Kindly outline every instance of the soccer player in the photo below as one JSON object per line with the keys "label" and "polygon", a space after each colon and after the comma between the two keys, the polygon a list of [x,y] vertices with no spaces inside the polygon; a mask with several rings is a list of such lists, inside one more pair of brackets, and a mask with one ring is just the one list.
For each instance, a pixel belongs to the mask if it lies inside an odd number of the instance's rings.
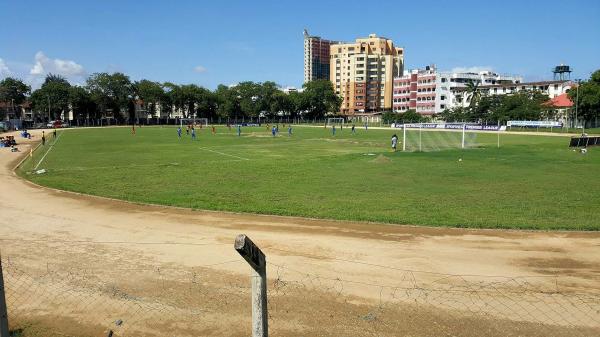
{"label": "soccer player", "polygon": [[238,126],[237,130],[238,136],[241,136],[241,124],[238,124]]}
{"label": "soccer player", "polygon": [[291,136],[292,136],[292,128],[291,123],[288,127],[288,135]]}
{"label": "soccer player", "polygon": [[182,134],[182,130],[181,127],[178,127],[177,132],[179,138],[181,138]]}
{"label": "soccer player", "polygon": [[42,145],[45,145],[46,140],[44,131],[42,131]]}
{"label": "soccer player", "polygon": [[212,134],[215,135],[216,134],[216,130],[214,124],[212,127]]}
{"label": "soccer player", "polygon": [[57,135],[57,131],[56,128],[54,128],[53,132],[53,136],[55,139]]}
{"label": "soccer player", "polygon": [[396,152],[398,140],[398,138],[396,134],[394,134],[391,139],[392,147],[393,151]]}
{"label": "soccer player", "polygon": [[186,127],[186,135],[189,135],[190,127],[189,123]]}
{"label": "soccer player", "polygon": [[355,131],[355,126],[356,125],[352,124],[351,131],[352,135],[353,134],[357,133]]}
{"label": "soccer player", "polygon": [[193,126],[191,129],[191,132],[192,140],[195,140],[196,138],[196,132]]}
{"label": "soccer player", "polygon": [[131,131],[132,135],[135,135],[136,134],[135,125],[132,125],[132,130]]}
{"label": "soccer player", "polygon": [[336,127],[334,124],[332,127],[332,135],[335,136],[336,132]]}
{"label": "soccer player", "polygon": [[368,129],[368,123],[364,123],[366,124],[364,125],[365,127],[366,132]]}

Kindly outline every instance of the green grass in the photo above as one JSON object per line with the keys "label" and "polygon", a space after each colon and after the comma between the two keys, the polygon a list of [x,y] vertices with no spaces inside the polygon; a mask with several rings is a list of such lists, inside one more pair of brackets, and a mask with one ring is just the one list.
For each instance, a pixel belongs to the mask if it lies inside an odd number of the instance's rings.
{"label": "green grass", "polygon": [[[459,145],[460,133],[446,132],[422,132],[424,148],[441,151],[391,153],[388,140],[395,131],[401,137],[402,130],[359,130],[352,136],[347,127],[333,138],[330,131],[322,128],[296,127],[291,138],[284,129],[281,136],[274,138],[263,128],[243,128],[242,138],[221,126],[213,137],[207,129],[200,130],[197,142],[185,137],[177,139],[175,128],[144,127],[133,137],[128,128],[85,129],[64,131],[39,168],[45,168],[47,173],[38,175],[30,173],[49,147],[41,148],[19,170],[20,174],[38,184],[61,189],[133,201],[203,209],[405,224],[465,227],[600,230],[600,149],[592,148],[585,156],[568,148],[569,137],[501,135],[501,149],[496,148],[497,133],[468,135],[470,150],[451,148]],[[415,150],[419,131],[410,131],[408,147]]]}

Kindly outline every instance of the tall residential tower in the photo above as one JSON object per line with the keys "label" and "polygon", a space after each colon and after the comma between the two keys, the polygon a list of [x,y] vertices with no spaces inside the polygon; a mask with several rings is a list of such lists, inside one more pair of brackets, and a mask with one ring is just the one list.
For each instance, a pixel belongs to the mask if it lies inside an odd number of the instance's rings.
{"label": "tall residential tower", "polygon": [[340,109],[341,114],[350,116],[369,114],[384,111],[392,111],[393,79],[403,74],[404,60],[403,49],[395,47],[392,40],[371,34],[368,38],[359,38],[353,43],[347,43],[331,44],[330,49],[331,57],[330,66],[330,79],[337,93],[343,99]]}
{"label": "tall residential tower", "polygon": [[306,28],[303,33],[304,37],[304,83],[314,80],[321,79],[329,80],[330,76],[330,45],[338,41],[331,41],[323,39],[317,36],[310,36]]}

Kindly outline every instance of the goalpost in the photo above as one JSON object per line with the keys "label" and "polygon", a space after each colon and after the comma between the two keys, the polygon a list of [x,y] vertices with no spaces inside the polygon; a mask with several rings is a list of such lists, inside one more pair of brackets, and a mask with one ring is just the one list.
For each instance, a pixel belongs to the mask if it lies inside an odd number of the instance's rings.
{"label": "goalpost", "polygon": [[181,118],[180,120],[180,124],[181,128],[186,127],[189,125],[194,126],[208,126],[208,118]]}
{"label": "goalpost", "polygon": [[465,123],[446,123],[442,124],[430,123],[406,123],[402,125],[402,151],[416,151],[420,152],[427,151],[437,151],[445,149],[458,148],[463,149],[477,146],[477,133],[469,129]]}
{"label": "goalpost", "polygon": [[327,121],[326,125],[338,125],[343,127],[345,122],[345,119],[343,118],[328,118]]}

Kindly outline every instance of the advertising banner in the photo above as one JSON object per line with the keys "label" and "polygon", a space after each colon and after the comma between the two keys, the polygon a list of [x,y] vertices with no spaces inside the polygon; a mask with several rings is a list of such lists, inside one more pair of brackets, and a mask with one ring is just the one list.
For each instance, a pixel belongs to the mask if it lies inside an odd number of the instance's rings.
{"label": "advertising banner", "polygon": [[547,128],[550,127],[563,127],[563,123],[562,122],[554,121],[508,121],[507,124],[508,127],[514,126],[523,127],[543,127]]}
{"label": "advertising banner", "polygon": [[403,128],[405,124],[407,128],[416,129],[414,128],[431,129],[437,129],[458,130],[462,130],[464,125],[465,130],[490,131],[506,131],[506,126],[491,125],[473,124],[451,123],[422,123],[424,124],[416,123],[411,123],[403,124],[397,123],[390,126],[393,128]]}

